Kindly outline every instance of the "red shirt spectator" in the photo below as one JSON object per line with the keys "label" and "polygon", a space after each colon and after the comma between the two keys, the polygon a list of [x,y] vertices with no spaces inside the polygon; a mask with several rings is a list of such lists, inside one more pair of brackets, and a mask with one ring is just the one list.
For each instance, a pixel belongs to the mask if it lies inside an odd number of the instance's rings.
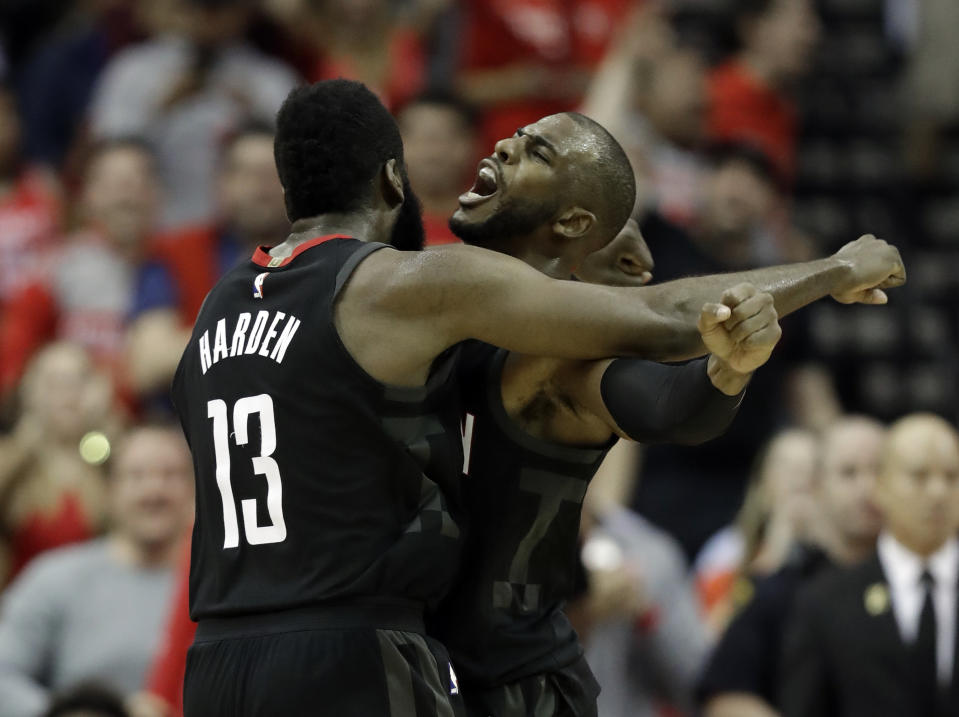
{"label": "red shirt spectator", "polygon": [[64,492],[61,496],[51,512],[34,512],[24,517],[22,521],[11,530],[8,541],[11,548],[9,581],[15,578],[32,559],[43,552],[70,544],[77,543],[93,538],[97,528],[77,494],[72,492]]}
{"label": "red shirt spectator", "polygon": [[459,207],[458,198],[474,181],[478,159],[476,116],[474,110],[453,94],[427,93],[407,104],[396,116],[404,144],[404,155],[410,184],[421,203],[426,247],[460,242],[449,228],[448,220]]}
{"label": "red shirt spectator", "polygon": [[462,89],[467,98],[485,109],[482,133],[484,146],[492,146],[498,139],[511,136],[517,128],[550,114],[574,109],[580,100],[591,70],[602,58],[615,28],[624,16],[629,6],[628,0],[471,0],[467,3],[463,61]]}
{"label": "red shirt spectator", "polygon": [[[389,109],[395,110],[411,99],[423,89],[426,73],[426,59],[423,45],[419,36],[415,31],[405,28],[396,28],[390,34],[386,42],[386,71],[380,82],[367,83],[370,88]],[[344,55],[336,56],[320,53],[314,61],[309,78],[313,82],[340,77],[364,81],[364,75],[354,57]]]}
{"label": "red shirt spectator", "polygon": [[751,73],[747,67],[734,60],[724,64],[713,71],[709,79],[709,97],[708,132],[713,139],[754,145],[766,154],[785,177],[793,177],[795,168],[797,132],[796,108],[792,101]]}
{"label": "red shirt spectator", "polygon": [[730,22],[736,29],[739,48],[734,59],[716,69],[710,79],[709,131],[714,139],[754,145],[763,150],[785,178],[792,178],[795,172],[797,132],[796,111],[788,95],[798,79],[810,69],[814,49],[820,35],[820,23],[812,0],[767,0],[763,2],[740,3]]}
{"label": "red shirt spectator", "polygon": [[183,717],[183,685],[186,662],[186,653],[193,641],[197,625],[189,618],[189,575],[191,542],[187,539],[186,548],[177,568],[177,581],[161,647],[150,669],[146,683],[146,691],[162,699],[173,711],[172,717]]}
{"label": "red shirt spectator", "polygon": [[151,272],[141,253],[153,226],[157,201],[157,189],[152,157],[148,150],[137,142],[118,141],[97,147],[86,168],[81,206],[87,228],[77,233],[51,258],[48,269],[42,277],[35,277],[10,300],[6,319],[0,327],[0,355],[4,356],[0,370],[0,392],[9,392],[16,384],[29,358],[44,343],[54,338],[62,338],[83,345],[98,362],[114,371],[118,386],[125,384],[121,370],[127,324],[141,304],[140,294]]}
{"label": "red shirt spectator", "polygon": [[4,305],[12,296],[38,277],[42,269],[44,257],[51,247],[58,228],[60,215],[60,203],[51,181],[38,171],[26,170],[20,174],[14,182],[9,193],[0,198],[0,308]]}

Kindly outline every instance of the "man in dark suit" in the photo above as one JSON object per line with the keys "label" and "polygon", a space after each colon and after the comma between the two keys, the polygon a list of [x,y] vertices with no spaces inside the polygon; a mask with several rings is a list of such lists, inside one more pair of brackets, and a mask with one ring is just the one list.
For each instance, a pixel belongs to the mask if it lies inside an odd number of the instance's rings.
{"label": "man in dark suit", "polygon": [[856,565],[874,552],[881,521],[874,504],[880,452],[885,442],[885,428],[875,420],[860,416],[848,416],[832,424],[825,432],[819,444],[818,469],[812,493],[814,517],[784,566],[772,575],[753,579],[751,598],[733,619],[714,650],[699,683],[698,696],[703,706],[703,717],[779,717],[774,707],[778,698],[783,631],[788,623],[796,593],[833,565]]}
{"label": "man in dark suit", "polygon": [[876,555],[859,566],[824,575],[800,594],[787,636],[783,664],[781,706],[784,717],[953,717],[959,714],[959,660],[956,655],[957,595],[959,577],[959,437],[953,427],[936,416],[917,414],[902,419],[892,427],[882,457],[876,497],[885,520]]}

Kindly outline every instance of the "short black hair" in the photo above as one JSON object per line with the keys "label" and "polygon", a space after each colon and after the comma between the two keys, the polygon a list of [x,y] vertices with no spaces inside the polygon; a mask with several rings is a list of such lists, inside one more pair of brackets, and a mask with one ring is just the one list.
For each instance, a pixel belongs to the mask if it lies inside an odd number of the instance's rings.
{"label": "short black hair", "polygon": [[473,130],[478,129],[479,117],[477,109],[462,97],[448,90],[433,88],[418,95],[407,102],[396,111],[395,115],[399,119],[408,108],[420,105],[432,105],[442,107],[454,112],[468,129]]}
{"label": "short black hair", "polygon": [[599,203],[601,213],[600,222],[604,230],[610,232],[609,240],[613,238],[623,227],[632,214],[636,197],[636,182],[632,166],[625,152],[619,143],[605,127],[585,115],[569,111],[568,115],[582,128],[590,133],[598,146],[598,155],[595,162],[585,169],[584,178],[590,185],[589,190]]}
{"label": "short black hair", "polygon": [[325,213],[356,210],[368,197],[372,180],[388,160],[396,158],[399,172],[405,176],[402,141],[395,120],[375,95],[362,83],[341,79],[335,79],[296,88],[287,97],[278,113],[274,152],[279,178],[284,188],[288,218],[292,221]]}

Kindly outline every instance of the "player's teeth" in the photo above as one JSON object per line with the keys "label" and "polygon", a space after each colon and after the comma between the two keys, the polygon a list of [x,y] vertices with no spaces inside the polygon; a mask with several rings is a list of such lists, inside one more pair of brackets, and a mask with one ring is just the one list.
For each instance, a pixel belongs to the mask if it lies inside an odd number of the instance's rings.
{"label": "player's teeth", "polygon": [[479,175],[495,186],[496,181],[496,177],[495,173],[490,167],[485,167],[480,170]]}

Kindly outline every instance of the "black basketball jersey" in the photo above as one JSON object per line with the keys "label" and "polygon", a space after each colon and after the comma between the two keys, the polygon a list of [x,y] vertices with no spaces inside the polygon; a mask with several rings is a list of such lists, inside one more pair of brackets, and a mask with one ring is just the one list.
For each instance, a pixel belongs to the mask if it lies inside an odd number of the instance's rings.
{"label": "black basketball jersey", "polygon": [[452,351],[437,360],[425,386],[418,388],[391,387],[374,380],[356,363],[341,342],[333,320],[335,298],[360,260],[386,246],[338,236],[317,238],[298,247],[291,257],[280,260],[259,249],[251,260],[229,272],[209,293],[174,378],[173,399],[192,451],[196,478],[196,508],[190,580],[190,615],[195,620],[217,616],[260,613],[332,601],[357,600],[433,603],[446,592],[459,560],[459,530],[445,492],[457,490],[462,466],[458,403]]}
{"label": "black basketball jersey", "polygon": [[463,347],[458,370],[463,397],[464,476],[463,493],[469,528],[462,569],[453,588],[430,623],[436,635],[447,647],[462,683],[478,687],[489,687],[567,666],[577,660],[583,651],[562,609],[565,598],[573,592],[580,515],[587,486],[613,441],[603,448],[578,448],[538,440],[523,432],[507,414],[501,398],[501,376],[508,352],[479,342],[469,342]]}

